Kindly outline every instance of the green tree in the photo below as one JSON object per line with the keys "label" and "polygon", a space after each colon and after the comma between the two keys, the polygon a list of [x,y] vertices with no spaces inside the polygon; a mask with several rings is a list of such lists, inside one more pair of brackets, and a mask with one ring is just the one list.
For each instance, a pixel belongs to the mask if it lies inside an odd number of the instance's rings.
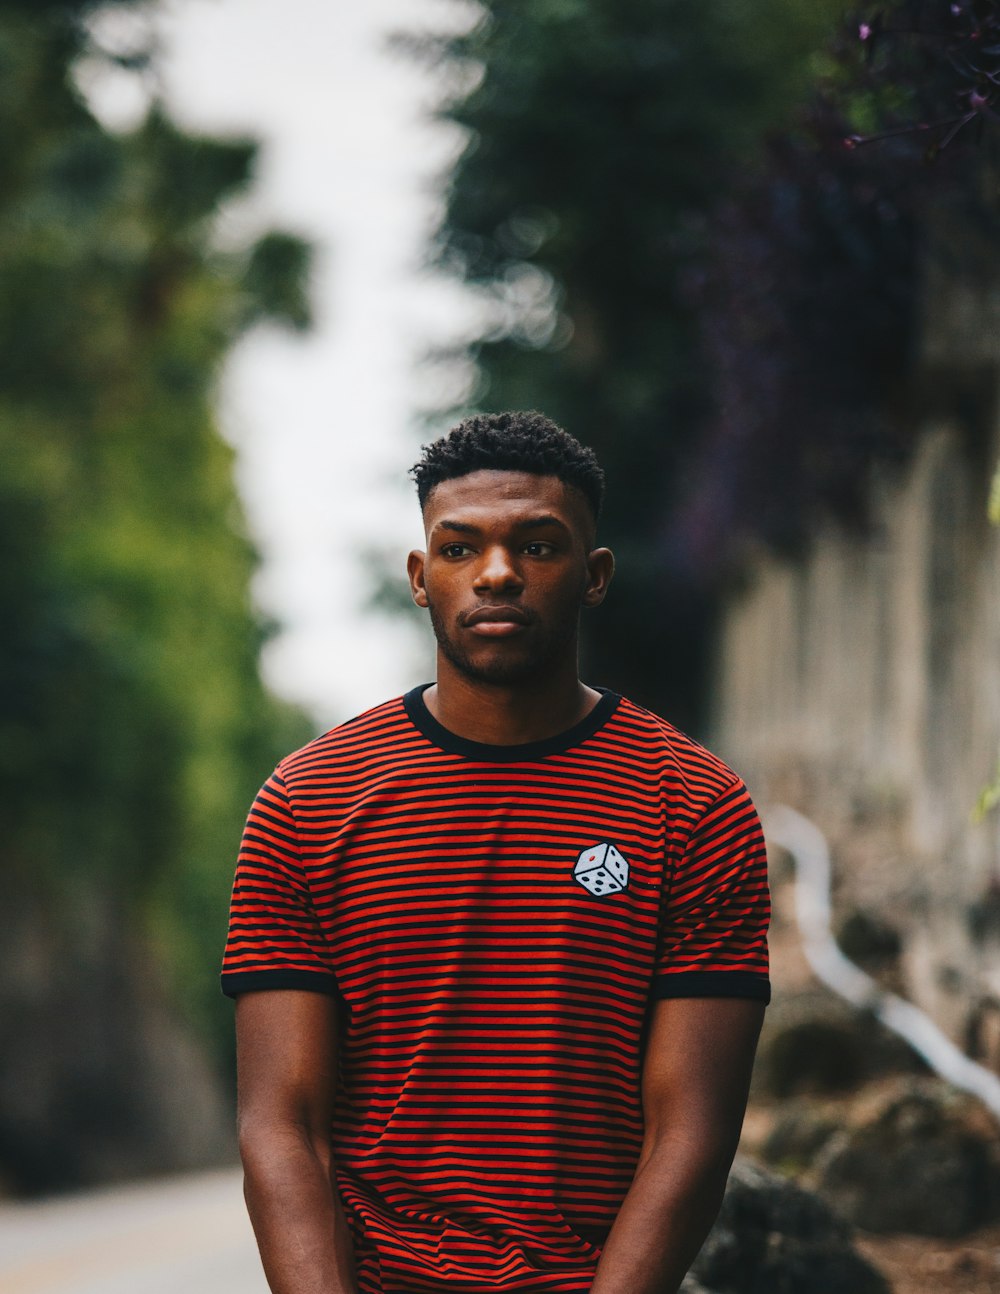
{"label": "green tree", "polygon": [[[34,949],[38,959],[0,998],[10,1029],[32,993],[38,1012],[90,1018],[87,979],[107,972],[125,995],[158,983],[207,1032],[225,1027],[216,982],[234,848],[249,799],[278,756],[305,736],[304,719],[263,691],[257,658],[268,629],[250,603],[249,582],[256,562],[232,482],[232,454],[214,425],[213,396],[220,363],[237,337],[262,317],[307,327],[308,248],[294,237],[274,232],[241,252],[220,252],[212,239],[218,208],[253,180],[254,144],[194,137],[178,130],[158,107],[135,132],[114,136],[98,125],[75,89],[70,71],[87,43],[87,3],[8,3],[0,6],[0,421],[3,633],[0,637],[0,763],[3,772],[4,946]],[[49,1085],[52,1106],[65,1103],[88,1044],[68,1018],[63,1035],[37,1043],[0,1036],[7,1110],[0,1124],[0,1168],[27,1186],[88,1176],[87,1164],[74,1161],[64,1118],[42,1131],[33,1161],[17,1131],[27,1084]],[[142,1073],[128,1073],[128,1056],[107,1056],[103,1071],[125,1105]],[[113,1014],[121,1001],[95,1005]]]}
{"label": "green tree", "polygon": [[840,6],[783,0],[614,0],[490,0],[472,32],[427,49],[450,67],[480,70],[471,87],[447,106],[443,115],[466,130],[468,143],[451,176],[436,254],[442,263],[485,294],[494,306],[495,325],[471,347],[482,379],[475,402],[485,408],[540,407],[595,447],[606,466],[611,486],[605,532],[621,558],[609,615],[590,624],[586,651],[594,674],[696,725],[711,603],[698,585],[667,574],[667,519],[686,489],[686,455],[711,404],[710,386],[688,293],[704,242],[704,219],[726,191],[734,173],[762,155],[767,133],[789,123],[814,74],[814,57]]}

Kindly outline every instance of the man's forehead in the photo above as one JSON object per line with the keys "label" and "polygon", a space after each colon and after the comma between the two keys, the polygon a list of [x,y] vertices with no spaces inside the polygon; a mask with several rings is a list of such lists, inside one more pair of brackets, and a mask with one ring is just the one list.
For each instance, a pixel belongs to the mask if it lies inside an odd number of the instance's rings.
{"label": "man's forehead", "polygon": [[589,509],[581,493],[554,475],[491,469],[484,469],[443,481],[434,486],[425,502],[424,515],[428,526],[438,523],[443,517],[458,517],[459,512],[487,517],[491,515],[508,518],[520,512],[533,515],[546,512],[559,516],[567,522],[586,527],[590,525]]}

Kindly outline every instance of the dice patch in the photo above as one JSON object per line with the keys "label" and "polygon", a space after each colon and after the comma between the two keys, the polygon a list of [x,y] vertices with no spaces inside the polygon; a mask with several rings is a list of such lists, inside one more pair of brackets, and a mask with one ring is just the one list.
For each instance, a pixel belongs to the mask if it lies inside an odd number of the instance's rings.
{"label": "dice patch", "polygon": [[574,879],[592,894],[597,897],[619,893],[627,889],[629,878],[629,863],[614,845],[605,842],[593,845],[581,852],[574,867]]}

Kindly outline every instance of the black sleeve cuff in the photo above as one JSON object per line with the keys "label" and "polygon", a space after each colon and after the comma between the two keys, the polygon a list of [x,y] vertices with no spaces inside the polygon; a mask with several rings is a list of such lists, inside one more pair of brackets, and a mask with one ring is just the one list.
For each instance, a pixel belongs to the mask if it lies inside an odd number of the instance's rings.
{"label": "black sleeve cuff", "polygon": [[222,993],[233,999],[244,992],[287,989],[310,991],[340,998],[340,992],[335,977],[320,972],[292,969],[270,970],[222,973],[221,978]]}
{"label": "black sleeve cuff", "polygon": [[760,973],[743,971],[706,971],[702,972],[681,972],[670,974],[659,974],[654,978],[652,994],[654,999],[719,997],[746,998],[768,1003],[771,998],[771,988],[768,976]]}

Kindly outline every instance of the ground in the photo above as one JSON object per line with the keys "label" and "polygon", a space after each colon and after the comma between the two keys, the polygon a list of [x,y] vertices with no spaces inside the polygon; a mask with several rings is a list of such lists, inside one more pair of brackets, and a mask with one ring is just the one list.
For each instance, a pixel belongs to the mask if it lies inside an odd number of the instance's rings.
{"label": "ground", "polygon": [[890,1280],[894,1294],[996,1294],[1000,1289],[1000,1226],[995,1225],[954,1241],[905,1236],[875,1236],[858,1233],[857,1249]]}

